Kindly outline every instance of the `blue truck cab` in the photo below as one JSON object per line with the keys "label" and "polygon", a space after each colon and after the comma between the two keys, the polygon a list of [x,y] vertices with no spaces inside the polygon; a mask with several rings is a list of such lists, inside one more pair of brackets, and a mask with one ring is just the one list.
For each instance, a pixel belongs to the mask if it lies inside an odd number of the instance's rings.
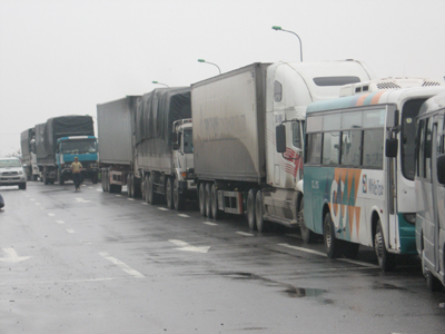
{"label": "blue truck cab", "polygon": [[98,155],[97,138],[94,136],[70,136],[57,139],[56,160],[60,184],[63,184],[67,180],[72,180],[71,164],[76,156],[81,163],[83,167],[82,172],[82,178],[90,179],[94,184],[98,182],[98,174],[99,170],[98,165]]}

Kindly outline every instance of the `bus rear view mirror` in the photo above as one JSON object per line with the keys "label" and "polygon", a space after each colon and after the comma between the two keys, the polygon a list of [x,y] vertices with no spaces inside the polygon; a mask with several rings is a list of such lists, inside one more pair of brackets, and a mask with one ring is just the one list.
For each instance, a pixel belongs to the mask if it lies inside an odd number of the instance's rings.
{"label": "bus rear view mirror", "polygon": [[286,132],[285,127],[283,124],[276,126],[276,149],[278,153],[285,153],[286,151]]}
{"label": "bus rear view mirror", "polygon": [[437,159],[437,174],[438,182],[445,185],[445,153],[444,155],[440,155]]}
{"label": "bus rear view mirror", "polygon": [[387,158],[393,158],[397,157],[398,147],[398,140],[395,138],[390,138],[386,140],[385,154]]}

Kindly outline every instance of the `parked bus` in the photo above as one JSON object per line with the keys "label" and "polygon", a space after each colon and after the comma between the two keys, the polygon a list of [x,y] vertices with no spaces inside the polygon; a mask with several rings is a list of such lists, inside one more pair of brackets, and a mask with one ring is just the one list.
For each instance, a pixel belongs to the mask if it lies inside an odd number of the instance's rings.
{"label": "parked bus", "polygon": [[414,190],[416,117],[423,102],[433,96],[445,90],[441,87],[423,87],[391,90],[387,91],[383,90],[326,101],[317,102],[308,106],[307,113],[304,177],[304,220],[307,229],[313,233],[323,235],[327,255],[331,258],[343,255],[353,257],[357,254],[359,245],[374,247],[380,267],[385,271],[392,269],[395,265],[395,254],[416,254],[415,228],[416,199]]}
{"label": "parked bus", "polygon": [[416,140],[417,150],[415,185],[418,202],[416,221],[416,244],[421,260],[423,274],[426,278],[428,287],[432,290],[438,290],[440,283],[445,286],[445,160],[445,132],[444,128],[445,108],[445,94],[441,94],[428,100],[423,106],[419,114],[417,123],[418,127]]}

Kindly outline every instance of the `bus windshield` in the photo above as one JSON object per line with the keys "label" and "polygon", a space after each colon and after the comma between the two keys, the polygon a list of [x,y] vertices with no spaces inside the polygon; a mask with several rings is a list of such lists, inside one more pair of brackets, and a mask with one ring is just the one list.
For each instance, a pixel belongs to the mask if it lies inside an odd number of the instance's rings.
{"label": "bus windshield", "polygon": [[81,154],[96,153],[97,151],[97,143],[95,139],[78,139],[76,140],[71,140],[63,141],[61,144],[61,153],[66,154]]}
{"label": "bus windshield", "polygon": [[401,158],[402,164],[402,172],[405,178],[410,180],[414,180],[415,172],[415,147],[416,123],[415,119],[419,112],[421,106],[425,99],[416,99],[407,101],[403,107],[402,117],[401,132],[401,138],[402,142],[401,146],[402,152]]}

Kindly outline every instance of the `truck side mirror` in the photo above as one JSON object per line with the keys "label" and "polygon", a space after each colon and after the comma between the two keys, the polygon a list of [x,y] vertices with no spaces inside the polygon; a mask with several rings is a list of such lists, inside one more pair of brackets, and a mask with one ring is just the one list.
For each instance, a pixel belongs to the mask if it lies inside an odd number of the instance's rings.
{"label": "truck side mirror", "polygon": [[437,159],[437,178],[439,183],[445,185],[445,154],[441,154]]}
{"label": "truck side mirror", "polygon": [[283,124],[276,126],[276,149],[278,153],[285,153],[286,151],[286,130],[284,125]]}
{"label": "truck side mirror", "polygon": [[397,157],[398,147],[398,140],[395,138],[388,138],[390,139],[386,139],[385,152],[386,157],[390,158],[394,158]]}

